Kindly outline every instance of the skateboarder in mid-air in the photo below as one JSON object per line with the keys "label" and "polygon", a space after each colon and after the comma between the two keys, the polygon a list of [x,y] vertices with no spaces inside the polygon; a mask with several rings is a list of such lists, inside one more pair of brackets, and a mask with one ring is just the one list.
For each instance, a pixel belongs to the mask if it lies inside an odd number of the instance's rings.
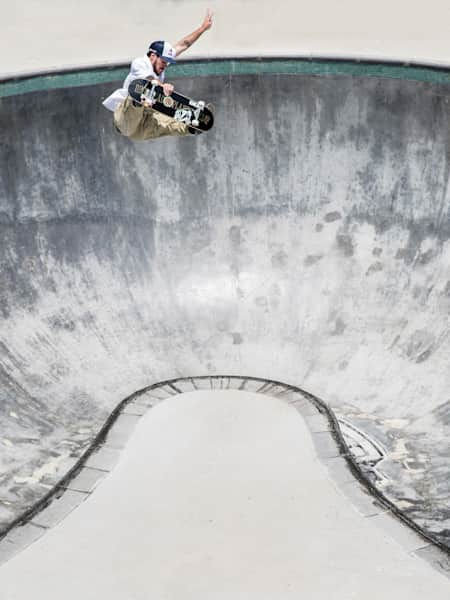
{"label": "skateboarder in mid-air", "polygon": [[197,131],[186,124],[171,118],[154,110],[149,106],[138,103],[131,98],[128,93],[128,88],[131,82],[137,79],[157,80],[162,87],[165,95],[170,96],[174,90],[174,86],[164,82],[165,76],[165,70],[169,64],[175,63],[175,59],[188,49],[206,31],[212,27],[212,12],[208,10],[204,19],[199,28],[179,41],[173,47],[167,41],[156,41],[151,43],[146,55],[132,61],[130,72],[125,80],[122,88],[117,90],[102,103],[106,108],[114,112],[114,124],[118,131],[125,136],[135,141],[142,141],[169,135],[175,135],[182,136],[197,133]]}

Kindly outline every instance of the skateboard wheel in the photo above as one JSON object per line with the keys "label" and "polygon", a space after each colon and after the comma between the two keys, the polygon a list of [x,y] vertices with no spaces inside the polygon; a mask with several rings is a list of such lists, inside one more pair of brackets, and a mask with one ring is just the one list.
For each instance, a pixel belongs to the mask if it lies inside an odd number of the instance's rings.
{"label": "skateboard wheel", "polygon": [[198,104],[198,108],[203,109],[205,106],[205,102],[203,101],[199,101]]}
{"label": "skateboard wheel", "polygon": [[193,120],[192,122],[192,126],[194,127],[198,127],[199,125],[199,121],[197,120]]}

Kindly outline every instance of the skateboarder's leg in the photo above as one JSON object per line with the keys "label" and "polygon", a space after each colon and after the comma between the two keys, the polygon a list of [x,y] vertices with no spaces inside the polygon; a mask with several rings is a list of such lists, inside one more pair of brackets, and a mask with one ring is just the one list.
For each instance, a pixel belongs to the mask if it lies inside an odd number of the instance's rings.
{"label": "skateboarder's leg", "polygon": [[181,136],[190,135],[186,125],[177,121],[150,108],[146,108],[143,115],[136,129],[129,137],[135,141],[142,141],[159,138],[165,136]]}
{"label": "skateboarder's leg", "polygon": [[161,116],[160,114],[150,108],[145,108],[141,118],[136,128],[128,137],[134,141],[144,141],[161,137],[165,135],[171,135],[161,125],[157,117]]}
{"label": "skateboarder's leg", "polygon": [[144,106],[134,106],[131,98],[127,97],[117,108],[114,113],[114,123],[121,133],[130,138],[139,128],[144,115]]}
{"label": "skateboarder's leg", "polygon": [[114,113],[114,121],[115,125],[121,133],[134,141],[143,141],[158,138],[164,136],[171,136],[175,135],[182,136],[189,135],[190,133],[186,125],[158,112],[140,105],[135,106],[129,96],[125,101],[121,103]]}
{"label": "skateboarder's leg", "polygon": [[188,130],[187,125],[156,111],[152,111],[154,120],[157,122],[157,129],[158,133],[157,137],[178,135],[179,136],[183,136],[191,134]]}

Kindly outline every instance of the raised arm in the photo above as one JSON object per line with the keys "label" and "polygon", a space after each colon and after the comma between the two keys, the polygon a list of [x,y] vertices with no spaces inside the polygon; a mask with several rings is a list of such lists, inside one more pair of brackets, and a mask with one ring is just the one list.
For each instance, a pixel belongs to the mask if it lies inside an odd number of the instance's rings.
{"label": "raised arm", "polygon": [[177,57],[184,52],[193,44],[194,44],[203,33],[211,28],[212,24],[212,19],[213,15],[212,11],[208,9],[205,17],[200,27],[188,35],[184,37],[176,43],[174,47],[177,55]]}

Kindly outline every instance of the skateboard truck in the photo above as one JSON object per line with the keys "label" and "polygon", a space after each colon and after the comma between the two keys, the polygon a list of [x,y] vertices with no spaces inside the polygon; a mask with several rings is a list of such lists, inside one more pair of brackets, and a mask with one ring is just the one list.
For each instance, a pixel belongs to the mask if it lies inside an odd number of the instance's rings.
{"label": "skateboard truck", "polygon": [[190,103],[195,109],[193,112],[194,119],[192,119],[192,123],[191,121],[192,126],[197,127],[199,126],[199,117],[202,111],[205,107],[205,103],[204,101],[200,101],[196,102],[191,101]]}
{"label": "skateboard truck", "polygon": [[141,95],[141,102],[146,102],[150,104],[150,105],[154,105],[156,102],[156,88],[159,84],[156,80],[152,80],[151,83],[151,87],[148,92]]}

